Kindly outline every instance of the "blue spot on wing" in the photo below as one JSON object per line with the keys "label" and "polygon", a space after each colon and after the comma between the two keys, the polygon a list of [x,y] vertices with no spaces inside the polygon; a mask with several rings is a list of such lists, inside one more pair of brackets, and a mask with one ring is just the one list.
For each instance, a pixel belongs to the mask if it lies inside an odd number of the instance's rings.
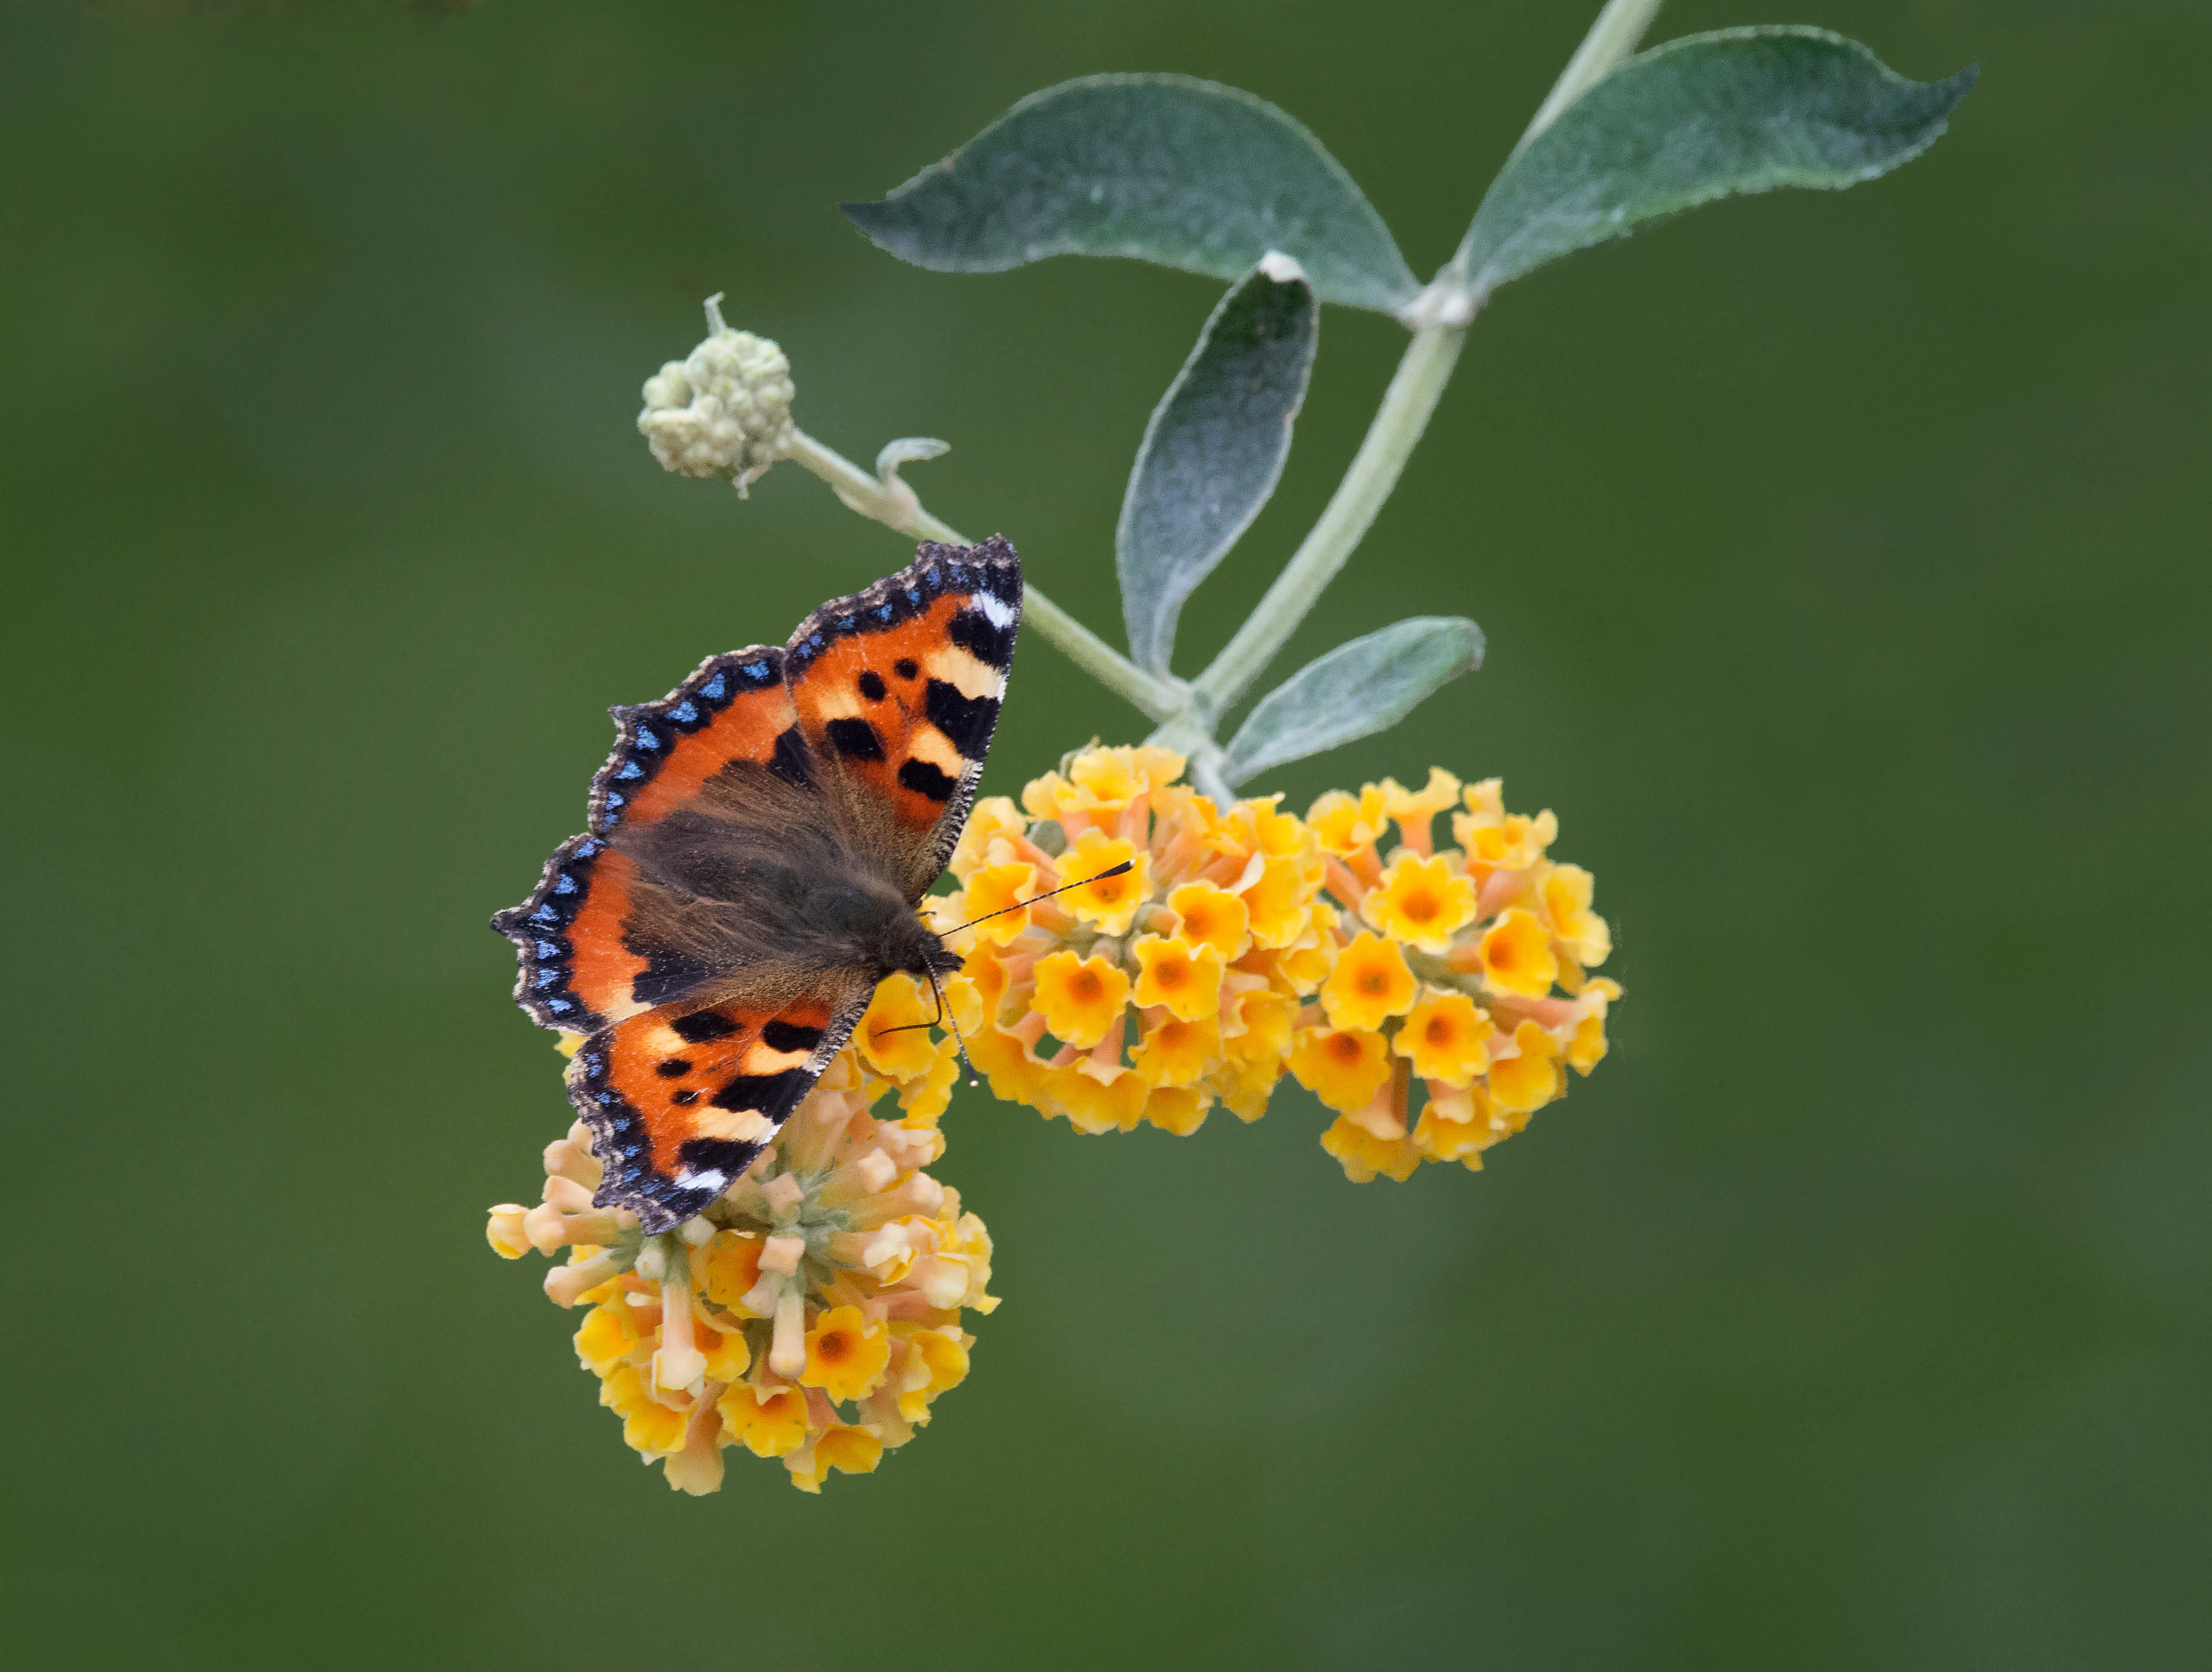
{"label": "blue spot on wing", "polygon": [[660,746],[660,741],[655,733],[643,727],[639,727],[635,739],[637,746],[647,751],[657,751]]}
{"label": "blue spot on wing", "polygon": [[[681,724],[689,724],[697,718],[696,706],[688,698],[671,711],[671,717]],[[718,681],[720,676],[717,674]]]}
{"label": "blue spot on wing", "polygon": [[726,678],[724,672],[719,670],[701,689],[701,694],[709,701],[720,702],[726,694]]}
{"label": "blue spot on wing", "polygon": [[626,761],[615,775],[618,781],[631,781],[642,777],[644,774],[641,768],[634,761]]}
{"label": "blue spot on wing", "polygon": [[755,681],[765,681],[769,676],[769,665],[764,661],[756,661],[744,665],[744,671]]}
{"label": "blue spot on wing", "polygon": [[577,885],[573,877],[563,872],[557,876],[553,891],[556,894],[566,895],[575,892]]}

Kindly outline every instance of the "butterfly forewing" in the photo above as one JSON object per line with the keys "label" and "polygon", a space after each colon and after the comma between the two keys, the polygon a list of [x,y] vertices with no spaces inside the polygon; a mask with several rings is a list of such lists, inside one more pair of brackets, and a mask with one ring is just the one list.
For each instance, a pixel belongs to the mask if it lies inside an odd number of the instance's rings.
{"label": "butterfly forewing", "polygon": [[825,605],[797,629],[786,650],[786,677],[810,752],[843,793],[841,798],[883,825],[896,876],[916,900],[941,872],[957,841],[993,734],[1013,654],[1023,597],[1019,559],[1010,544],[997,537],[974,549],[923,544],[915,564],[860,593]]}

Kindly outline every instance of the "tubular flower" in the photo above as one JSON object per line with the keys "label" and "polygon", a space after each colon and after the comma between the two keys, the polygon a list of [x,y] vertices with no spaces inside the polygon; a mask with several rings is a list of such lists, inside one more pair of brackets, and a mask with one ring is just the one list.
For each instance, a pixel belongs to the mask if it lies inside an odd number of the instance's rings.
{"label": "tubular flower", "polygon": [[[726,1446],[781,1460],[793,1486],[817,1493],[830,1472],[867,1473],[929,1420],[931,1401],[964,1378],[974,1338],[961,1328],[963,1311],[988,1312],[991,1241],[982,1222],[924,1170],[945,1152],[934,1122],[951,1078],[951,1046],[923,1029],[872,1039],[871,1031],[929,1018],[932,1006],[903,977],[884,982],[851,1047],[833,1062],[752,1168],[702,1214],[666,1236],[643,1238],[633,1214],[590,1205],[602,1173],[580,1122],[546,1150],[544,1202],[534,1209],[506,1203],[491,1210],[487,1236],[501,1256],[571,1249],[544,1285],[556,1304],[586,1309],[574,1337],[579,1360],[600,1381],[600,1401],[622,1420],[623,1440],[647,1462],[660,1462],[672,1487],[698,1495],[720,1489]],[[945,1004],[963,1026],[981,1025],[981,1006],[971,982],[948,982]],[[904,1120],[877,1120],[869,1103],[897,1090]]]}
{"label": "tubular flower", "polygon": [[[1483,1150],[1523,1128],[1531,1114],[1565,1094],[1567,1068],[1587,1075],[1606,1053],[1605,1018],[1620,988],[1587,972],[1611,952],[1609,928],[1591,909],[1595,885],[1588,871],[1547,857],[1558,823],[1548,810],[1533,818],[1506,812],[1498,779],[1467,786],[1438,768],[1419,793],[1390,781],[1322,796],[1307,816],[1326,860],[1326,890],[1345,910],[1323,939],[1335,944],[1316,1003],[1303,1008],[1287,1068],[1339,1116],[1322,1141],[1354,1180],[1407,1177],[1422,1161],[1454,1162],[1479,1170]],[[1436,848],[1431,827],[1437,814],[1450,809],[1456,848]],[[1385,825],[1395,824],[1399,839],[1387,857],[1381,850]]]}
{"label": "tubular flower", "polygon": [[[1148,1125],[1177,1134],[1195,1131],[1218,1101],[1247,1121],[1261,1115],[1294,1046],[1298,1007],[1328,977],[1338,958],[1337,911],[1319,897],[1327,855],[1307,823],[1268,800],[1238,801],[1224,810],[1180,782],[1184,758],[1164,749],[1091,746],[1025,787],[1019,803],[999,797],[977,802],[951,866],[962,890],[943,903],[939,922],[961,924],[1017,897],[1027,904],[994,923],[1016,925],[1015,933],[951,942],[965,957],[965,986],[977,999],[976,1026],[960,1017],[972,1061],[998,1093],[1091,1134]],[[1012,866],[1029,868],[1016,896],[1006,880]],[[1112,878],[1100,873],[1126,861],[1132,869]]]}

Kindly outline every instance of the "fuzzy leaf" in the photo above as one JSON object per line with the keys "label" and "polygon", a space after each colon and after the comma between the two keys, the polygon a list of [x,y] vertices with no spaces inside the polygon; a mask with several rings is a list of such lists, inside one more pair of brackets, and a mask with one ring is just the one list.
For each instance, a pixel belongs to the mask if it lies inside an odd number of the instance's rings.
{"label": "fuzzy leaf", "polygon": [[1305,666],[1259,702],[1228,746],[1222,775],[1233,787],[1272,769],[1386,729],[1443,684],[1481,666],[1484,637],[1474,622],[1457,617],[1414,617],[1340,646]]}
{"label": "fuzzy leaf", "polygon": [[1506,165],[1486,194],[1462,246],[1462,264],[1477,289],[1485,292],[1572,251],[1628,234],[1638,223],[1729,195],[1790,186],[1839,188],[1876,177],[1917,155],[1945,131],[1948,116],[1975,83],[1974,65],[1938,82],[1916,83],[1887,67],[1864,46],[1825,31],[1794,26],[1729,30],[1676,40],[1631,59],[1593,86]]}
{"label": "fuzzy leaf", "polygon": [[1276,487],[1290,447],[1292,424],[1304,399],[1317,340],[1318,307],[1312,289],[1295,264],[1278,256],[1267,258],[1227,293],[1212,313],[1191,355],[1152,415],[1132,472],[1116,532],[1116,562],[1132,656],[1139,665],[1163,675],[1168,672],[1177,621],[1183,603],[1242,535]]}
{"label": "fuzzy leaf", "polygon": [[878,246],[914,264],[939,271],[1000,271],[1057,254],[1127,257],[1234,281],[1273,249],[1297,258],[1322,300],[1390,313],[1406,305],[1419,289],[1383,223],[1346,172],[1300,125],[1267,102],[1231,88],[1176,75],[1104,75],[1066,82],[1025,98],[952,155],[927,168],[882,200],[840,205]]}

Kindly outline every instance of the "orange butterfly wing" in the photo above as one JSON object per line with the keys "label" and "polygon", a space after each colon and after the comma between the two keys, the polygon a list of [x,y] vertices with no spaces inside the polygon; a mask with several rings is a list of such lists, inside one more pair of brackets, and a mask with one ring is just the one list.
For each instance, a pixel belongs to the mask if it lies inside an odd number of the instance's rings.
{"label": "orange butterfly wing", "polygon": [[845,803],[855,828],[887,844],[891,868],[916,901],[944,868],[960,833],[992,736],[1011,666],[1022,607],[1019,556],[1003,538],[994,537],[975,548],[953,548],[925,542],[912,566],[855,595],[826,604],[801,625],[786,648],[786,678],[808,748],[829,792]]}
{"label": "orange butterfly wing", "polygon": [[757,646],[711,658],[660,702],[612,710],[619,725],[617,747],[592,783],[590,830],[556,848],[532,897],[494,918],[493,926],[516,943],[521,963],[515,999],[542,1026],[585,1033],[640,1012],[669,996],[665,972],[656,981],[652,950],[634,945],[626,933],[638,882],[636,865],[606,839],[616,829],[654,824],[683,806],[731,762],[753,762],[797,784],[809,781],[805,747],[783,678],[783,651]]}
{"label": "orange butterfly wing", "polygon": [[568,1069],[569,1094],[593,1133],[592,1150],[607,1169],[596,1200],[635,1211],[647,1233],[663,1231],[699,1213],[739,1178],[843,1045],[868,1003],[872,983],[863,981],[769,1009],[732,1003],[689,1011],[672,1005],[618,1022],[596,1033],[578,1050]]}
{"label": "orange butterfly wing", "polygon": [[[872,994],[873,971],[856,966],[811,975],[800,996],[714,1003],[686,996],[712,981],[726,994],[750,965],[720,954],[702,962],[690,927],[704,907],[672,873],[642,872],[633,851],[659,866],[653,842],[623,842],[676,814],[799,817],[809,835],[869,853],[916,901],[941,871],[960,833],[996,720],[1018,632],[1022,594],[1018,556],[998,537],[975,549],[923,544],[907,569],[812,614],[782,650],[756,647],[710,659],[661,702],[614,710],[621,735],[592,787],[590,830],[556,849],[532,897],[493,920],[521,953],[516,999],[541,1025],[590,1034],[572,1061],[568,1085],[607,1172],[597,1200],[635,1210],[647,1232],[664,1231],[701,1211],[741,1175],[848,1039]],[[680,852],[693,838],[681,824],[661,833]]]}

